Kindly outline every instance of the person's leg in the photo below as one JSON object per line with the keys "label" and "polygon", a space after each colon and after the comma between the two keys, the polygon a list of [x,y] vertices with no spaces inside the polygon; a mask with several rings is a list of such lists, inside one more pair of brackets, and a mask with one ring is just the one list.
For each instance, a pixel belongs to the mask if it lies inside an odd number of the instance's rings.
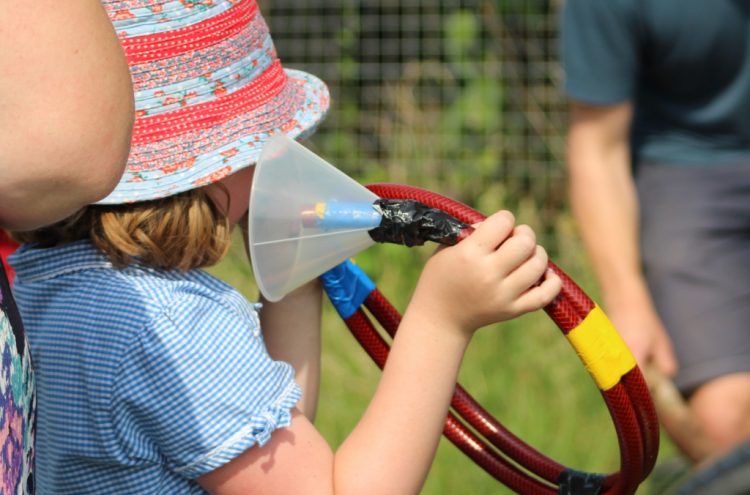
{"label": "person's leg", "polygon": [[689,400],[690,408],[702,427],[704,432],[715,444],[719,450],[726,452],[750,437],[750,373],[735,373],[712,380],[699,387],[691,396]]}
{"label": "person's leg", "polygon": [[636,176],[641,204],[641,246],[645,272],[657,309],[671,336],[679,365],[675,383],[689,401],[690,408],[701,430],[722,450],[750,437],[750,202],[746,200],[750,185],[750,166],[691,168],[649,164],[640,168]]}

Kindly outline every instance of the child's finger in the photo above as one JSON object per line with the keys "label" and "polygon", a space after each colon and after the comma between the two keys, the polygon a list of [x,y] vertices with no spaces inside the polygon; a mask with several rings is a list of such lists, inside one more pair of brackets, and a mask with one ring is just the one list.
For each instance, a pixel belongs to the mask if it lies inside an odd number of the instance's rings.
{"label": "child's finger", "polygon": [[520,265],[535,255],[536,245],[536,237],[532,229],[525,225],[515,227],[512,234],[497,250],[496,258],[498,265],[498,274],[504,277],[516,270]]}
{"label": "child's finger", "polygon": [[513,214],[508,211],[504,210],[495,213],[476,226],[474,231],[465,241],[487,251],[494,251],[512,232],[515,221]]}
{"label": "child's finger", "polygon": [[516,302],[516,307],[519,311],[524,312],[533,311],[544,307],[551,303],[559,293],[562,286],[562,282],[558,275],[548,268],[540,282],[533,286],[519,296]]}
{"label": "child's finger", "polygon": [[507,276],[508,283],[511,288],[519,293],[523,292],[540,281],[548,269],[548,257],[546,252],[543,247],[537,245],[534,248],[533,256],[529,257],[518,266],[514,271]]}

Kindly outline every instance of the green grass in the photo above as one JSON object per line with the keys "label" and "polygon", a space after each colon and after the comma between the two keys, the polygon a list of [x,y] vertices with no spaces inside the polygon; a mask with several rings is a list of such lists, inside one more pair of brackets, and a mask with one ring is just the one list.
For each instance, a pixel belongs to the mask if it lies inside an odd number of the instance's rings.
{"label": "green grass", "polygon": [[[573,351],[554,324],[543,312],[539,311],[512,321],[480,330],[468,350],[460,376],[460,383],[502,423],[526,442],[565,465],[585,471],[609,472],[618,469],[619,452],[612,424],[600,394]],[[366,407],[381,373],[350,335],[330,304],[325,302],[323,323],[324,341],[320,407],[316,425],[334,448],[347,436]],[[434,248],[426,247],[409,249],[397,246],[377,245],[358,255],[355,260],[377,284],[379,288],[398,309],[403,311],[425,260]],[[422,493],[426,495],[462,494],[508,494],[512,493],[468,459],[444,438]],[[560,223],[558,244],[562,247],[554,261],[596,300],[596,288],[580,246],[568,224]],[[209,271],[236,287],[251,300],[257,299],[257,290],[239,241],[226,260]],[[659,458],[675,456],[675,448],[664,439]],[[638,493],[649,493],[647,481]]]}

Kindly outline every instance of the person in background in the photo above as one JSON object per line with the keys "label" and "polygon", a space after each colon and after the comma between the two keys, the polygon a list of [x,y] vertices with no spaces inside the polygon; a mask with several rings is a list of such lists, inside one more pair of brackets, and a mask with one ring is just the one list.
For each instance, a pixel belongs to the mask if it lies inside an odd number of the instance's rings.
{"label": "person in background", "polygon": [[463,354],[477,328],[547,306],[560,290],[561,280],[547,269],[547,255],[528,226],[517,225],[509,211],[493,214],[460,244],[438,250],[426,264],[396,336],[377,391],[359,423],[335,453],[312,424],[318,392],[321,286],[311,281],[277,303],[251,304],[236,290],[200,269],[220,261],[230,246],[232,229],[247,216],[254,162],[269,137],[280,132],[300,140],[311,134],[327,112],[330,96],[324,83],[308,73],[283,68],[255,0],[219,0],[125,7],[119,0],[103,1],[128,56],[136,98],[136,118],[127,169],[114,191],[102,200],[49,227],[13,234],[25,243],[9,258],[17,273],[14,289],[34,352],[39,403],[37,476],[40,492],[78,495],[110,493],[167,494],[414,494],[420,491],[438,445]]}
{"label": "person in background", "polygon": [[[4,68],[0,82],[0,229],[30,230],[60,220],[89,203],[102,199],[114,188],[123,172],[128,152],[134,114],[132,87],[125,57],[109,19],[98,0],[83,0],[62,4],[48,0],[41,0],[21,5],[7,0],[0,0],[0,67]],[[0,262],[0,451],[2,455],[1,494],[34,494],[35,422],[34,377],[28,344],[6,275],[4,263]]]}
{"label": "person in background", "polygon": [[600,282],[605,308],[642,366],[651,364],[673,378],[703,431],[721,454],[750,437],[750,182],[750,6],[744,2],[729,0],[712,1],[709,9],[701,0],[664,0],[659,2],[566,0],[562,16],[562,60],[565,76],[565,89],[571,100],[567,158],[572,208]]}

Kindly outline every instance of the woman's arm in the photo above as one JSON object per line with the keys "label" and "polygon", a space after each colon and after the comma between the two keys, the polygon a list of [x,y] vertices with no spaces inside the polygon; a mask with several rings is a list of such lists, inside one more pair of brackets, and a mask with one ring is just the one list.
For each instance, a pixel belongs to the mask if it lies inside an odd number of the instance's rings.
{"label": "woman's arm", "polygon": [[80,0],[62,3],[50,0],[41,0],[20,4],[7,0],[0,0],[0,67],[4,68],[0,82],[0,227],[18,230],[28,230],[62,219],[84,205],[95,202],[105,196],[114,188],[122,173],[128,155],[133,116],[133,94],[128,66],[113,27],[99,0]]}

